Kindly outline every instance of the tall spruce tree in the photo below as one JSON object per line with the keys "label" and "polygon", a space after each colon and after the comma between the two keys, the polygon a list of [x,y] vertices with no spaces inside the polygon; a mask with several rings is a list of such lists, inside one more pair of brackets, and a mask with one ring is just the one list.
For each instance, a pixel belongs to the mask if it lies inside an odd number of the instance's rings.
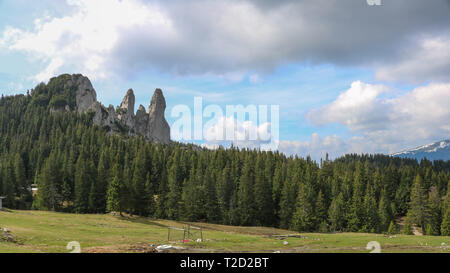
{"label": "tall spruce tree", "polygon": [[441,226],[441,235],[446,236],[450,236],[450,207],[445,210],[443,220]]}
{"label": "tall spruce tree", "polygon": [[429,225],[427,235],[440,235],[441,226],[442,220],[442,215],[441,202],[437,186],[432,186],[429,193],[428,201],[429,213],[429,217],[427,225]]}
{"label": "tall spruce tree", "polygon": [[370,183],[367,186],[366,194],[364,198],[364,204],[363,202],[364,210],[364,214],[362,226],[362,230],[366,232],[371,232],[373,233],[378,231],[379,227],[379,218],[377,206],[375,198],[375,194],[373,189]]}
{"label": "tall spruce tree", "polygon": [[62,198],[61,191],[58,183],[60,180],[60,169],[58,165],[58,161],[55,153],[51,153],[49,158],[45,162],[40,175],[39,175],[37,180],[38,188],[38,193],[36,201],[37,205],[36,207],[40,209],[47,210],[57,211],[61,208],[61,204]]}
{"label": "tall spruce tree", "polygon": [[122,194],[124,188],[122,182],[121,184],[122,175],[122,171],[118,163],[117,162],[114,166],[112,170],[112,179],[109,185],[107,193],[107,211],[110,212],[119,212],[122,217],[122,213],[124,210],[124,202]]}
{"label": "tall spruce tree", "polygon": [[92,170],[90,169],[91,165],[87,162],[88,160],[82,152],[76,163],[75,172],[75,202],[74,204],[76,213],[85,213],[89,212],[89,195],[91,188],[91,184],[96,182],[92,180],[91,174]]}
{"label": "tall spruce tree", "polygon": [[167,214],[169,219],[178,219],[180,210],[182,190],[181,184],[183,184],[179,181],[180,177],[180,167],[178,157],[175,157],[170,168],[168,172],[168,185],[169,191],[167,195]]}
{"label": "tall spruce tree", "polygon": [[324,196],[323,195],[321,190],[320,190],[317,196],[316,202],[315,205],[315,216],[316,228],[319,229],[322,225],[322,228],[327,225],[327,207]]}
{"label": "tall spruce tree", "polygon": [[291,225],[292,217],[295,211],[295,207],[298,191],[298,187],[299,175],[296,171],[292,177],[288,177],[285,183],[284,183],[281,195],[280,204],[279,214],[280,220],[280,227],[284,229],[288,229]]}
{"label": "tall spruce tree", "polygon": [[258,155],[255,168],[255,183],[254,187],[255,201],[257,217],[257,224],[264,226],[272,226],[274,223],[274,209],[272,195],[272,188],[271,183],[266,172],[265,173],[265,168],[268,167],[264,162],[262,155]]}
{"label": "tall spruce tree", "polygon": [[328,214],[330,225],[331,230],[336,231],[342,231],[344,228],[344,202],[342,193],[340,193],[337,198],[333,200],[330,206]]}
{"label": "tall spruce tree", "polygon": [[213,168],[209,167],[206,171],[204,177],[205,199],[205,203],[206,221],[213,223],[218,223],[222,217],[220,211],[217,196],[216,184],[214,181],[216,180],[213,174]]}
{"label": "tall spruce tree", "polygon": [[393,216],[392,213],[391,208],[388,203],[390,203],[386,194],[385,191],[382,191],[380,199],[378,205],[379,225],[380,231],[387,231],[390,225],[393,220]]}
{"label": "tall spruce tree", "polygon": [[240,217],[241,217],[240,222],[241,225],[256,225],[256,211],[254,191],[254,165],[252,156],[248,155],[245,160],[242,172],[239,183],[238,200],[238,205]]}
{"label": "tall spruce tree", "polygon": [[132,181],[132,187],[131,191],[132,199],[132,208],[135,213],[141,216],[148,216],[149,214],[148,208],[150,204],[149,203],[152,197],[150,195],[150,189],[148,188],[147,181],[146,157],[144,149],[140,149],[137,154],[134,161],[134,169]]}
{"label": "tall spruce tree", "polygon": [[315,227],[315,217],[314,213],[313,206],[310,200],[310,194],[311,188],[309,188],[302,183],[299,188],[299,192],[297,200],[296,210],[295,210],[291,224],[291,228],[298,231],[313,231]]}
{"label": "tall spruce tree", "polygon": [[413,223],[425,229],[425,225],[430,215],[428,200],[427,194],[424,185],[421,175],[417,174],[412,187],[411,194],[411,200],[409,205],[410,207],[408,211],[408,219]]}

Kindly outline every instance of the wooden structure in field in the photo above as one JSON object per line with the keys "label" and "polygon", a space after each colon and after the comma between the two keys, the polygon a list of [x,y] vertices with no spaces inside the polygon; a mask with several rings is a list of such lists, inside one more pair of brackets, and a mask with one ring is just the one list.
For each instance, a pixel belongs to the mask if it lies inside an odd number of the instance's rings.
{"label": "wooden structure in field", "polygon": [[199,242],[203,242],[203,236],[202,229],[203,228],[194,226],[188,225],[182,228],[172,227],[168,227],[168,241],[178,241],[187,242],[191,240],[194,241]]}
{"label": "wooden structure in field", "polygon": [[2,204],[2,200],[6,198],[7,197],[0,196],[0,210],[2,210],[3,209]]}

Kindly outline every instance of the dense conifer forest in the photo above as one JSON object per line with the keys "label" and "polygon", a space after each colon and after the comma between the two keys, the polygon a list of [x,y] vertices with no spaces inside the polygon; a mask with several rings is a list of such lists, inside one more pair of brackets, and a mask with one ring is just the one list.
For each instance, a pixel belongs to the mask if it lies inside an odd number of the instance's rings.
{"label": "dense conifer forest", "polygon": [[[413,226],[422,227],[425,233],[431,235],[450,235],[450,162],[404,159],[380,155],[349,155],[333,160],[313,161],[309,158],[288,157],[281,153],[232,148],[212,150],[202,149],[197,146],[178,143],[162,145],[123,135],[110,135],[106,129],[93,125],[91,114],[79,115],[75,112],[50,113],[51,106],[68,105],[74,110],[74,90],[64,88],[64,75],[51,80],[48,84],[41,84],[25,95],[2,96],[0,104],[0,195],[5,196],[4,206],[13,209],[34,209],[78,213],[99,213],[114,212],[178,220],[197,221],[235,225],[251,225],[272,226],[301,231],[318,231],[391,232],[398,232],[398,218],[406,216],[404,232],[411,233]],[[31,189],[33,183],[37,185],[37,194],[33,195]]]}

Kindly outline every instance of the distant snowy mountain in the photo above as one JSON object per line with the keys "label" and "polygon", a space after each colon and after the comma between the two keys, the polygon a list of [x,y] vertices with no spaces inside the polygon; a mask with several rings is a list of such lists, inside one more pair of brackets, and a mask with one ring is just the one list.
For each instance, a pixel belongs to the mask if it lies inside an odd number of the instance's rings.
{"label": "distant snowy mountain", "polygon": [[429,160],[450,160],[450,139],[446,139],[448,140],[444,140],[430,144],[429,144],[412,149],[397,153],[391,155],[393,156],[405,158],[415,158],[419,160],[423,159],[425,156]]}

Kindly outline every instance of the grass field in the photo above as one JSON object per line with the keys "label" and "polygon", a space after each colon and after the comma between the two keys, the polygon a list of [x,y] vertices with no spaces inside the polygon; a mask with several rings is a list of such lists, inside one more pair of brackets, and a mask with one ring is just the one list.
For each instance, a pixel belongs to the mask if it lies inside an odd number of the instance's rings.
{"label": "grass field", "polygon": [[[169,243],[167,237],[168,231],[167,227],[182,227],[189,223],[134,217],[124,217],[108,215],[93,215],[71,214],[37,211],[0,211],[0,227],[8,229],[16,242],[8,242],[0,236],[0,253],[9,252],[71,252],[65,248],[70,241],[80,242],[81,252],[150,252],[154,249],[149,244],[160,245]],[[173,246],[179,246],[183,248],[176,251],[183,252],[286,252],[371,252],[365,248],[370,241],[376,241],[380,243],[382,252],[425,252],[450,253],[450,237],[434,236],[415,236],[399,235],[389,236],[380,234],[348,233],[323,234],[319,233],[300,233],[301,237],[293,237],[279,238],[272,235],[279,235],[294,234],[295,232],[273,228],[257,227],[238,227],[199,223],[191,223],[203,228],[203,243],[192,242],[184,243],[180,241],[170,242]]]}

